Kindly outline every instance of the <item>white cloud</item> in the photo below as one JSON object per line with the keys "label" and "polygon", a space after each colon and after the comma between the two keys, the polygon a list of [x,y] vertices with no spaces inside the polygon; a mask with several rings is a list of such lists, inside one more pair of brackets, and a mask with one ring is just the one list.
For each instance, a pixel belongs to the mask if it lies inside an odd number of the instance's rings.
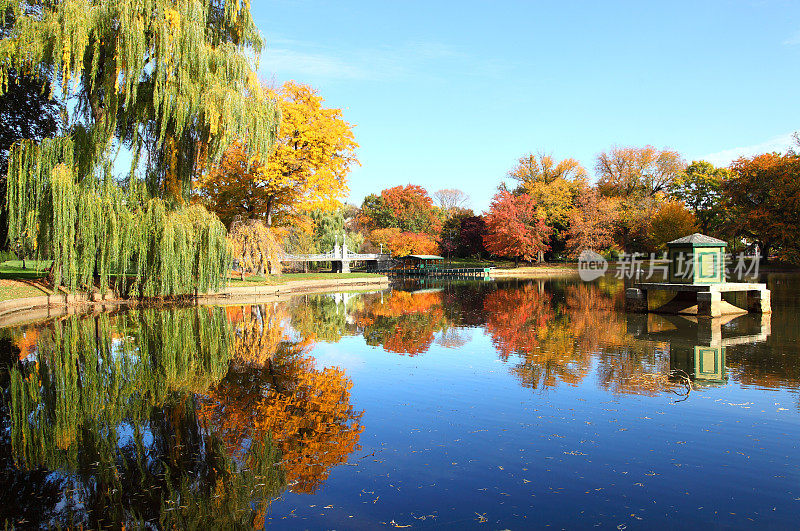
{"label": "white cloud", "polygon": [[792,46],[799,45],[800,43],[800,31],[798,31],[792,36],[783,41],[783,44],[787,46]]}
{"label": "white cloud", "polygon": [[733,161],[741,157],[748,157],[760,154],[772,152],[786,152],[793,144],[793,133],[787,133],[767,140],[761,143],[747,146],[733,148],[705,155],[699,158],[709,162],[717,166],[727,166]]}
{"label": "white cloud", "polygon": [[337,57],[318,53],[310,53],[288,49],[277,48],[269,49],[262,60],[262,70],[285,77],[286,75],[302,77],[348,79],[369,79],[374,73],[355,64],[351,64]]}
{"label": "white cloud", "polygon": [[262,73],[284,79],[296,77],[312,81],[316,79],[359,80],[379,80],[392,79],[409,74],[416,68],[425,63],[448,61],[463,61],[467,57],[447,45],[435,42],[409,42],[396,46],[383,46],[376,48],[337,49],[309,42],[273,37],[268,40],[268,45],[261,59],[261,69]]}

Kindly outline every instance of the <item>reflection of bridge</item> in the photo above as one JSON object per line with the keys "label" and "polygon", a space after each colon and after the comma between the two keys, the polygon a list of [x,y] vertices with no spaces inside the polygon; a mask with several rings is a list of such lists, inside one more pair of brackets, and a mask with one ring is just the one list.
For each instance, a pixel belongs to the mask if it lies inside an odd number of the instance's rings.
{"label": "reflection of bridge", "polygon": [[362,254],[350,252],[343,235],[343,242],[340,247],[337,235],[332,252],[323,253],[299,255],[291,254],[285,254],[280,262],[301,262],[306,264],[309,262],[331,262],[333,272],[350,273],[350,264],[353,262],[374,262],[373,269],[388,269],[391,265],[391,256],[388,254],[372,253]]}

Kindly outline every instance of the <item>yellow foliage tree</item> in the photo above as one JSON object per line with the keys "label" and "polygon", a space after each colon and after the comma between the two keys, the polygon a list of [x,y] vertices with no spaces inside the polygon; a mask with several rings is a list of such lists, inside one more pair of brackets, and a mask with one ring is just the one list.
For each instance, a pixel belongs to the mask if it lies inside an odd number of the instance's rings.
{"label": "yellow foliage tree", "polygon": [[679,201],[666,201],[659,206],[650,221],[648,234],[652,247],[657,250],[665,250],[668,242],[681,237],[694,233],[698,230],[696,218],[693,212],[687,209],[685,205]]}
{"label": "yellow foliage tree", "polygon": [[233,145],[200,183],[198,191],[225,224],[230,224],[236,216],[261,220],[268,226],[285,224],[313,209],[329,210],[340,206],[340,201],[347,192],[347,176],[352,166],[358,163],[355,152],[358,145],[355,141],[351,125],[343,119],[341,109],[324,108],[323,99],[312,87],[290,81],[277,90],[266,88],[267,100],[277,99],[282,117],[276,145],[266,164],[248,156],[246,142]]}
{"label": "yellow foliage tree", "polygon": [[540,152],[536,154],[529,154],[520,158],[514,168],[508,175],[521,183],[517,191],[526,193],[532,197],[544,215],[546,224],[553,229],[549,244],[553,250],[561,250],[572,215],[576,207],[579,196],[587,186],[587,172],[576,159],[568,158],[557,162],[551,155]]}

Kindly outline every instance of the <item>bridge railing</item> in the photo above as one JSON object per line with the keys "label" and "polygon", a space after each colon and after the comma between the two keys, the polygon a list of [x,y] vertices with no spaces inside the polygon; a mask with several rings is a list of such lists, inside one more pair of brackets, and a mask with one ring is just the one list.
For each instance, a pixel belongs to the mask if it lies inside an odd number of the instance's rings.
{"label": "bridge railing", "polygon": [[323,253],[301,255],[291,254],[285,254],[281,260],[285,262],[324,261],[340,261],[342,260],[353,261],[390,260],[390,255],[374,253],[368,254],[362,254],[348,253],[344,256],[340,253],[329,252]]}

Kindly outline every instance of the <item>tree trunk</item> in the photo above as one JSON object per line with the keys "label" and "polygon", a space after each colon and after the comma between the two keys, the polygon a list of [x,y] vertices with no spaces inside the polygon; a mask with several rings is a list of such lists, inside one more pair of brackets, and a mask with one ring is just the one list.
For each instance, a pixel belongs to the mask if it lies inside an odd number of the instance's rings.
{"label": "tree trunk", "polygon": [[265,209],[266,226],[271,228],[272,224],[272,197],[270,197],[267,201],[267,203]]}

